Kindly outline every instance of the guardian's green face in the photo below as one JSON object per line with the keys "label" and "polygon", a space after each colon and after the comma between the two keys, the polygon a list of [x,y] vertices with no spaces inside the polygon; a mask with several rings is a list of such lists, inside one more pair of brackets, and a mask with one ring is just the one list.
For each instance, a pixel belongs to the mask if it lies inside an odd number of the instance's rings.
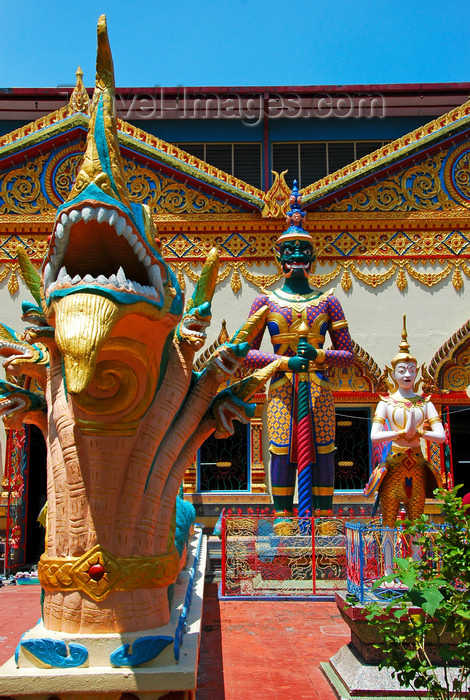
{"label": "guardian's green face", "polygon": [[285,277],[308,277],[312,270],[312,266],[316,259],[316,255],[310,242],[303,240],[295,240],[282,243],[279,250],[279,254],[278,258],[281,264],[283,273]]}

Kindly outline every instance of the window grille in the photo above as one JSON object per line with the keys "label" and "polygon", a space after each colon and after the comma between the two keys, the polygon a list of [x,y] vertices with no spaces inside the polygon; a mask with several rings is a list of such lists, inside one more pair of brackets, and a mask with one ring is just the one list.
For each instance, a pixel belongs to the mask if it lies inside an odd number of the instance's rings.
{"label": "window grille", "polygon": [[276,142],[272,144],[272,169],[279,173],[288,170],[286,181],[288,185],[292,187],[293,179],[297,179],[300,187],[304,187],[364,156],[383,146],[387,141],[331,141],[327,142]]}
{"label": "window grille", "polygon": [[261,171],[261,144],[257,142],[251,143],[179,143],[178,147],[208,163],[260,189],[262,182]]}
{"label": "window grille", "polygon": [[250,426],[234,421],[235,431],[233,435],[225,439],[216,439],[213,434],[205,441],[199,450],[198,457],[198,491],[202,492],[213,491],[248,491],[250,486],[249,459],[248,441],[250,436],[249,427]]}

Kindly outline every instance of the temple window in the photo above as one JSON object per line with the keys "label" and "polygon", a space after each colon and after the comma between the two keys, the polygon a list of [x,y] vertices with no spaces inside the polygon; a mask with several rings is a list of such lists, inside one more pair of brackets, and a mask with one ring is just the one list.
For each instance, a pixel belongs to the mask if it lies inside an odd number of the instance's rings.
{"label": "temple window", "polygon": [[258,188],[261,187],[262,168],[261,157],[261,145],[258,141],[253,143],[177,143],[178,147],[189,153],[221,170],[234,176]]}
{"label": "temple window", "polygon": [[299,187],[304,187],[313,182],[366,155],[383,146],[387,141],[323,141],[319,142],[276,142],[272,144],[272,169],[279,173],[288,169],[286,180],[287,184],[291,186],[294,179],[298,179]]}
{"label": "temple window", "polygon": [[335,491],[362,490],[369,479],[369,473],[371,461],[370,429],[371,411],[369,407],[336,406],[336,438],[335,471]]}
{"label": "temple window", "polygon": [[234,421],[235,431],[233,435],[225,439],[216,439],[213,434],[205,441],[199,450],[197,464],[197,492],[244,491],[250,491],[250,465],[249,446],[250,430],[249,426]]}

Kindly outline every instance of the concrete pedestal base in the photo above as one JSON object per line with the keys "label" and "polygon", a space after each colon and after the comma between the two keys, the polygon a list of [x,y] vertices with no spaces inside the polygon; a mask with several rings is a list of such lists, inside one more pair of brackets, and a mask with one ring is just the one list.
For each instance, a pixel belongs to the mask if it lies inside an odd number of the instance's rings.
{"label": "concrete pedestal base", "polygon": [[[342,647],[337,654],[330,659],[328,663],[321,663],[321,668],[340,700],[359,700],[384,698],[396,700],[413,697],[428,697],[425,691],[416,692],[410,689],[403,688],[388,669],[379,669],[378,662],[384,659],[384,654],[380,647],[382,642],[379,626],[367,620],[364,605],[348,605],[346,592],[336,592],[335,597],[336,603],[343,619],[350,628],[351,640],[349,644]],[[440,682],[444,687],[444,672],[435,639],[430,638],[428,653],[435,666],[436,674]],[[451,680],[457,675],[458,669],[449,668],[448,672]],[[447,644],[458,643],[450,637],[443,640]],[[469,691],[462,697],[470,697]],[[421,612],[417,607],[416,612]]]}
{"label": "concrete pedestal base", "polygon": [[[388,669],[379,670],[378,665],[366,664],[355,651],[351,643],[342,647],[337,654],[332,657],[329,662],[320,664],[322,671],[329,681],[340,700],[375,700],[379,699],[390,700],[404,700],[410,698],[416,698],[418,694],[411,689],[401,687]],[[443,684],[444,680],[443,669],[438,667],[435,671]],[[424,691],[418,695],[426,699],[427,695]],[[463,697],[470,697],[468,691]],[[449,672],[452,678],[453,669]]]}
{"label": "concrete pedestal base", "polygon": [[73,635],[48,631],[40,623],[21,638],[15,657],[0,667],[0,693],[4,696],[26,700],[47,700],[52,697],[70,700],[117,700],[125,693],[131,693],[140,700],[158,700],[172,691],[179,691],[178,698],[195,698],[206,557],[206,540],[198,529],[188,547],[188,559],[176,585],[170,622],[167,626],[128,634]]}

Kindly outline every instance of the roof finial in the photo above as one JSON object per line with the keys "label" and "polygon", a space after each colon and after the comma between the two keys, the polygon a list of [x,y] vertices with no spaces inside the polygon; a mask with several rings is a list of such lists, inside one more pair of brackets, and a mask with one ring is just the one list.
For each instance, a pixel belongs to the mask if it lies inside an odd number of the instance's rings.
{"label": "roof finial", "polygon": [[277,241],[278,245],[288,240],[307,240],[311,242],[313,241],[311,234],[303,228],[303,222],[306,215],[301,206],[302,197],[298,188],[298,184],[297,180],[294,180],[292,190],[289,199],[290,209],[287,213],[286,219],[288,226],[287,230],[281,234]]}
{"label": "roof finial", "polygon": [[301,206],[302,198],[298,188],[298,181],[294,179],[292,190],[289,199],[290,209],[287,213],[286,220],[289,226],[295,225],[301,228],[306,215]]}
{"label": "roof finial", "polygon": [[89,114],[89,106],[90,100],[86,89],[83,83],[83,71],[79,65],[76,72],[76,83],[69,100],[69,114],[80,112],[85,114]]}

